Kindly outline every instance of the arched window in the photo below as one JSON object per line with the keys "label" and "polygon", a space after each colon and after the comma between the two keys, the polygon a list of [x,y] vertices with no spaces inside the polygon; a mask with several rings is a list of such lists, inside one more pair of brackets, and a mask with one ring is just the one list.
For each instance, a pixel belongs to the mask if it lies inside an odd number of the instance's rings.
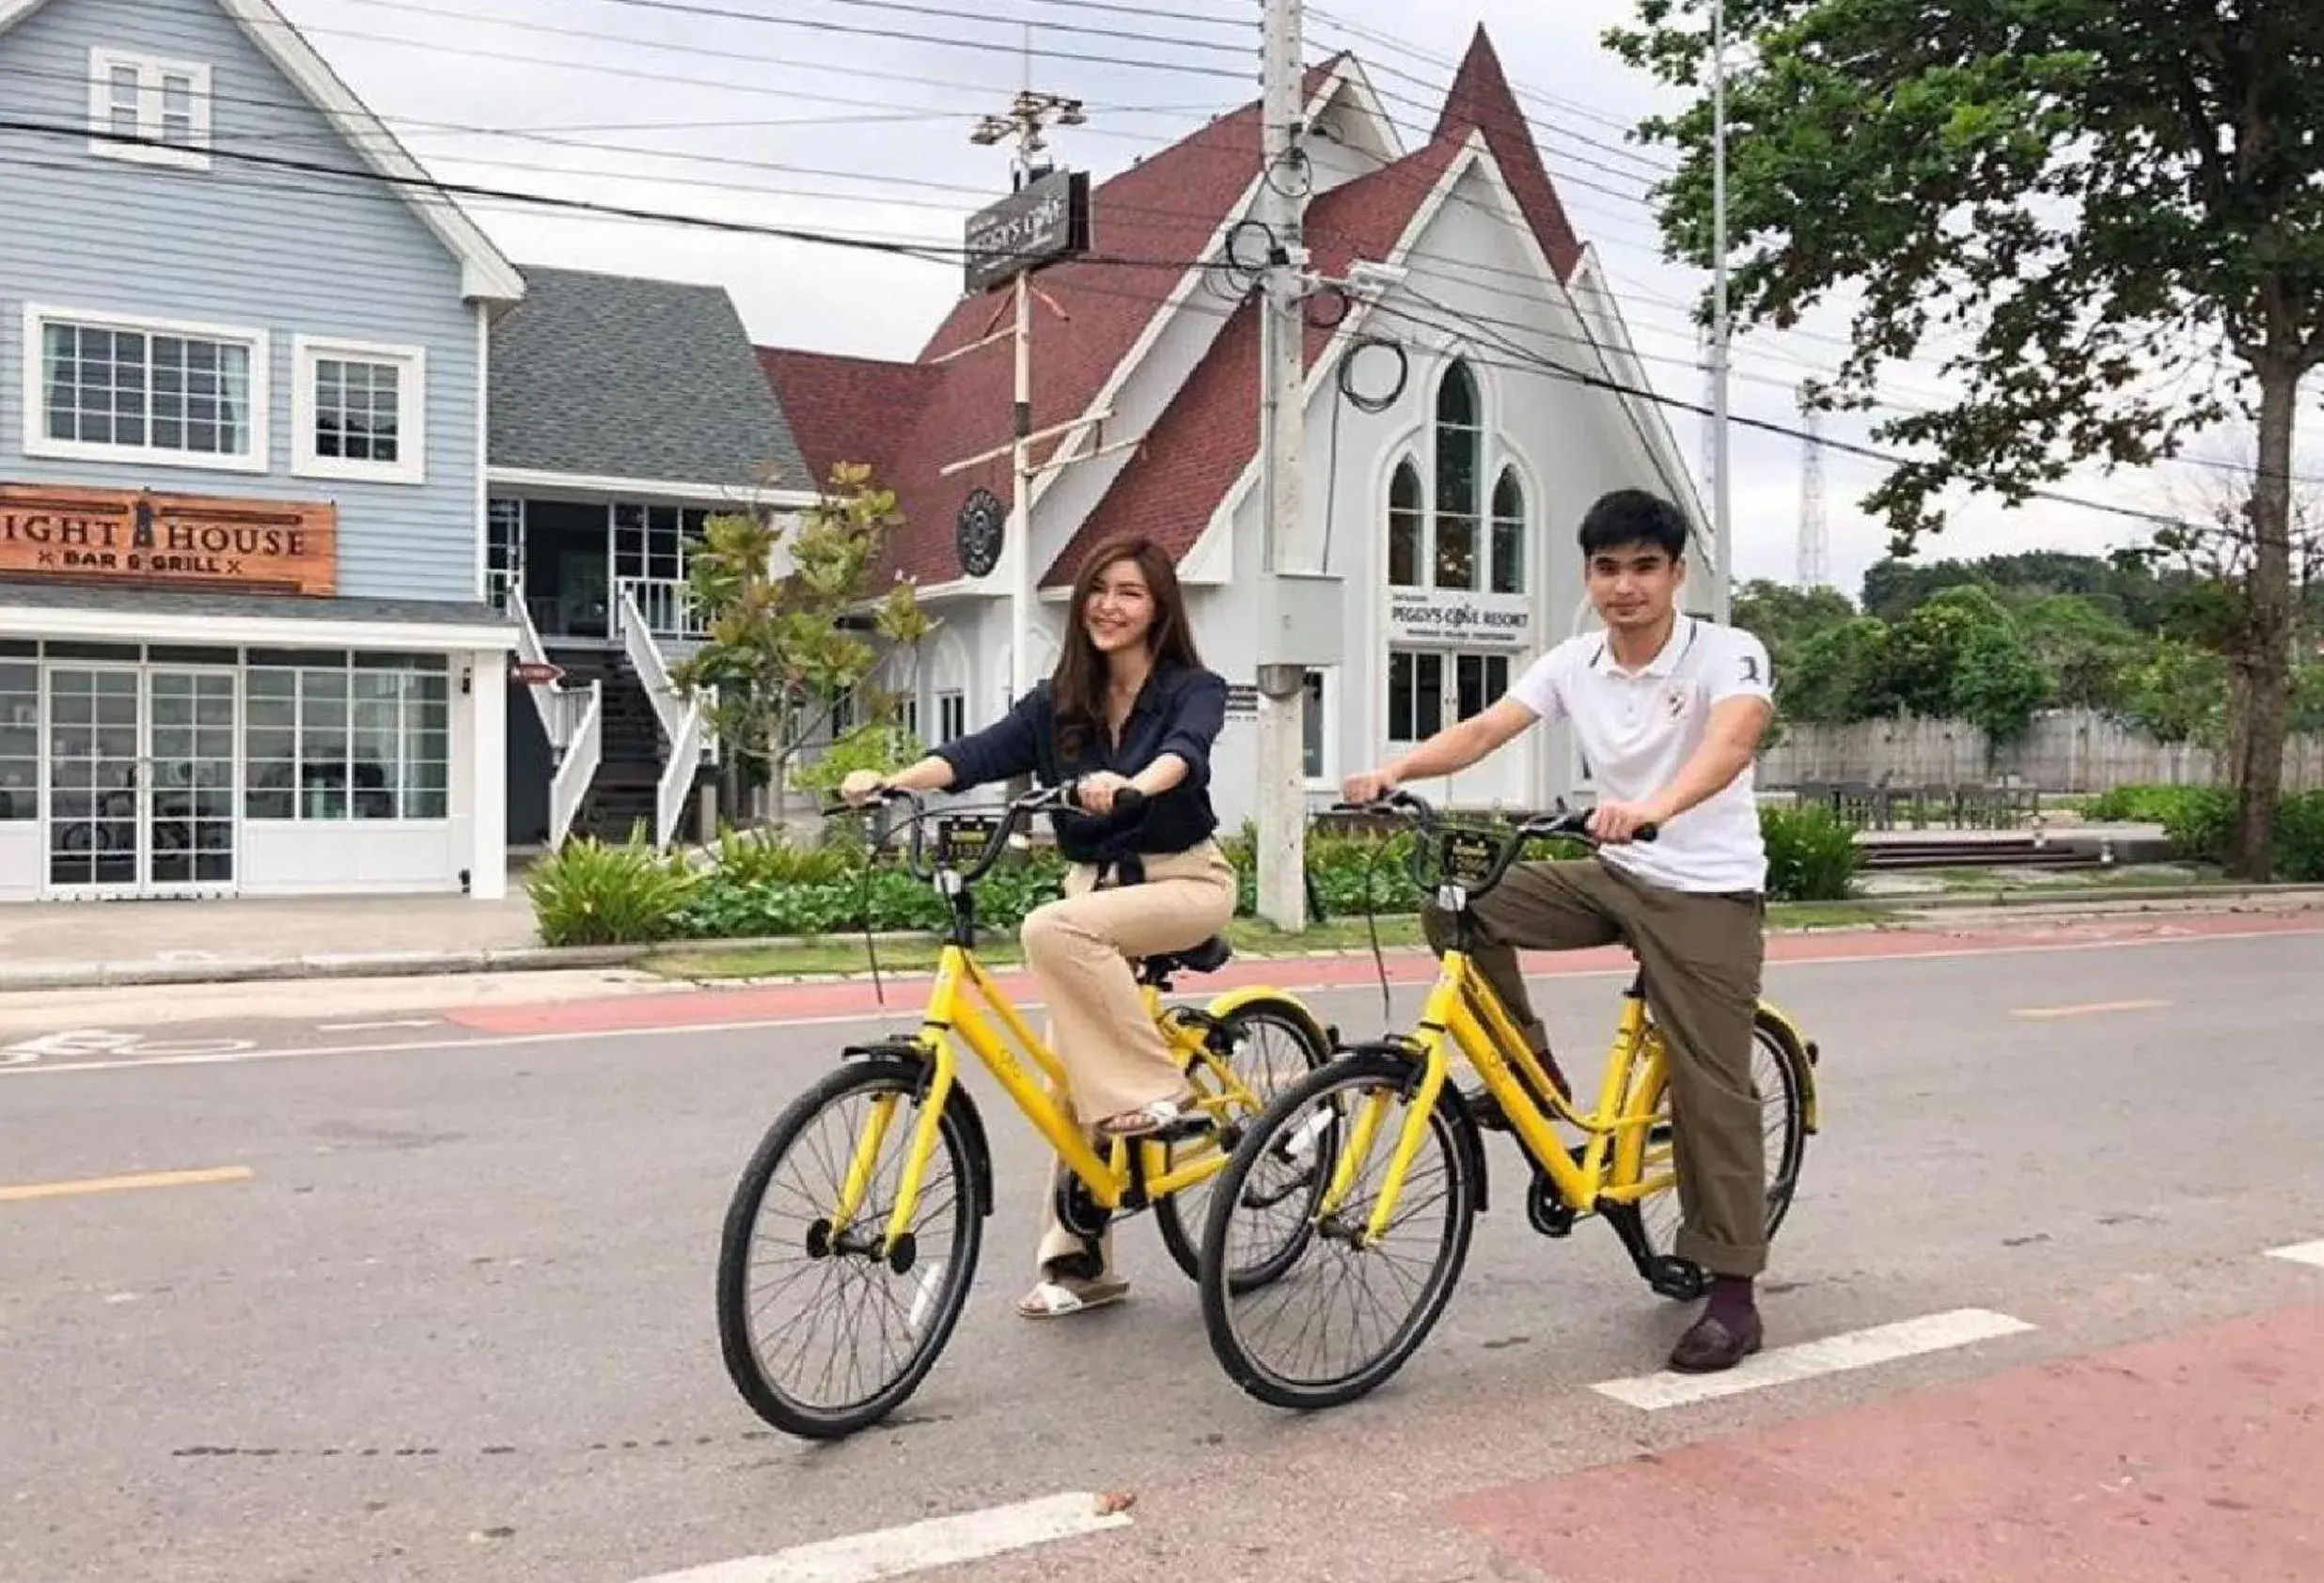
{"label": "arched window", "polygon": [[1524,487],[1514,467],[1503,467],[1493,492],[1489,587],[1494,593],[1521,594],[1526,591],[1527,512]]}
{"label": "arched window", "polygon": [[1419,471],[1409,458],[1400,462],[1391,480],[1389,515],[1389,581],[1391,587],[1421,587],[1424,519],[1424,494]]}
{"label": "arched window", "polygon": [[1455,361],[1447,370],[1437,393],[1435,443],[1435,583],[1442,588],[1475,589],[1479,585],[1479,524],[1483,435],[1480,394],[1475,377],[1466,363]]}

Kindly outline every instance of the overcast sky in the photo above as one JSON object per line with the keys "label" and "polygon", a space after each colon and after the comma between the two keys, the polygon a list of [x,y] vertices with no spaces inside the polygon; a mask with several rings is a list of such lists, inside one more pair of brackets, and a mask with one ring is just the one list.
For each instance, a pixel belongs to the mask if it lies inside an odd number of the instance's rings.
{"label": "overcast sky", "polygon": [[[976,116],[1002,109],[1027,71],[1015,19],[1033,19],[1034,85],[1088,102],[1091,125],[1057,134],[1057,155],[1103,178],[1256,95],[1259,0],[277,0],[350,83],[441,179],[736,220],[959,246],[961,219],[1007,185],[1006,154],[967,141]],[[1424,140],[1453,62],[1480,21],[1491,30],[1578,229],[1604,254],[1658,391],[1700,402],[1704,385],[1686,312],[1705,278],[1660,259],[1646,188],[1666,155],[1627,143],[1621,129],[1670,101],[1598,45],[1601,30],[1629,15],[1628,0],[1478,0],[1422,7],[1406,0],[1340,0],[1309,13],[1310,55],[1347,46],[1365,60],[1407,148]],[[516,259],[724,284],[760,342],[898,358],[912,356],[957,291],[958,265],[472,201],[470,211]],[[1801,442],[1740,427],[1733,431],[1737,575],[1791,580],[1800,515]],[[1971,500],[1925,556],[2046,547],[2099,550],[2143,536],[2134,520],[2044,503],[2016,512]],[[1737,341],[1731,395],[1735,415],[1797,427],[1796,383],[1839,358],[1838,321]],[[1855,503],[1882,475],[1878,463],[1826,453],[1825,473],[1834,582],[1852,592],[1886,545]],[[2181,464],[2158,476],[2078,477],[2063,491],[2122,506],[2163,509],[2221,487],[2221,470]],[[1925,400],[1942,376],[1928,364],[1898,371],[1894,392]],[[1690,412],[1668,414],[1688,461],[1702,466],[1703,425]],[[1861,419],[1829,418],[1829,436],[1861,440]],[[2303,471],[2324,474],[2324,447],[2303,447]]]}

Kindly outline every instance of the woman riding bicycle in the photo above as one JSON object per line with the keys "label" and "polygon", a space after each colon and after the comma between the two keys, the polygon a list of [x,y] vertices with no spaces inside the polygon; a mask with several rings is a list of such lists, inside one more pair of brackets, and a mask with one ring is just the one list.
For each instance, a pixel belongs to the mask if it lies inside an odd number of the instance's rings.
{"label": "woman riding bicycle", "polygon": [[[1029,914],[1021,933],[1026,960],[1049,1009],[1051,1044],[1066,1070],[1075,1114],[1103,1138],[1144,1136],[1187,1115],[1193,1092],[1144,1007],[1131,959],[1192,948],[1227,927],[1236,903],[1236,874],[1214,839],[1217,820],[1208,794],[1210,750],[1224,722],[1227,684],[1200,663],[1170,556],[1142,537],[1099,550],[1074,585],[1072,623],[1056,670],[993,726],[946,744],[890,776],[857,771],[841,785],[841,796],[860,806],[885,790],[955,792],[1029,774],[1052,786],[1073,780],[1081,811],[1053,814],[1059,848],[1070,864],[1062,898]],[[1055,1317],[1122,1300],[1128,1287],[1113,1271],[1110,1235],[1086,1241],[1057,1222],[1051,1192],[1039,1251],[1040,1280],[1018,1306],[1026,1317]],[[1144,800],[1117,817],[1116,800],[1127,790]]]}

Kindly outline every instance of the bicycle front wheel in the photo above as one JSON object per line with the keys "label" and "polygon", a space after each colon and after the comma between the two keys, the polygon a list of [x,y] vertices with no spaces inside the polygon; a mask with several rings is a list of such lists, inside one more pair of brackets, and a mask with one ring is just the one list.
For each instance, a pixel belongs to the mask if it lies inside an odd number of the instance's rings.
{"label": "bicycle front wheel", "polygon": [[[949,1095],[906,1234],[890,1246],[886,1237],[921,1114],[922,1069],[911,1059],[886,1058],[851,1063],[828,1074],[779,1115],[746,1168],[725,1219],[717,1277],[716,1307],[722,1351],[730,1378],[752,1409],[773,1426],[804,1438],[837,1439],[877,1422],[912,1395],[940,1356],[966,1304],[983,1230],[977,1188],[989,1168],[963,1092]],[[842,1213],[851,1178],[861,1184],[852,1213]]]}
{"label": "bicycle front wheel", "polygon": [[[1335,1060],[1283,1092],[1245,1137],[1217,1185],[1206,1221],[1200,1285],[1206,1330],[1214,1353],[1230,1376],[1257,1400],[1288,1409],[1318,1409],[1352,1403],[1390,1379],[1420,1346],[1449,1303],[1470,1245],[1479,1183],[1454,1086],[1448,1082],[1423,1122],[1421,1146],[1397,1191],[1384,1232],[1375,1242],[1366,1234],[1411,1111],[1412,1063],[1384,1052],[1362,1052]],[[1248,1277],[1254,1264],[1267,1269],[1264,1280]]]}

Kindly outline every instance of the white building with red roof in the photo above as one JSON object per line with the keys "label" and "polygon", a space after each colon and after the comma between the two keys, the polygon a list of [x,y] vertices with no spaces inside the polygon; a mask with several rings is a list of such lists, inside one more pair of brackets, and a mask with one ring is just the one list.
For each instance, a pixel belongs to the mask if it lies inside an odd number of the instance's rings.
{"label": "white building with red roof", "polygon": [[[1588,620],[1574,533],[1583,509],[1607,489],[1647,487],[1681,502],[1707,546],[1710,531],[1660,405],[1638,395],[1648,384],[1594,250],[1575,235],[1489,39],[1479,30],[1426,144],[1407,149],[1355,57],[1343,55],[1311,71],[1302,146],[1311,181],[1305,238],[1322,275],[1362,284],[1314,305],[1307,337],[1306,542],[1321,543],[1342,603],[1341,666],[1311,675],[1306,763],[1317,797],[1328,797],[1342,776],[1491,703],[1528,658]],[[1204,660],[1249,700],[1255,675],[1260,337],[1256,307],[1224,266],[1236,232],[1261,207],[1260,122],[1255,102],[1096,186],[1090,254],[1041,271],[1031,339],[1033,431],[1092,418],[1036,452],[1036,462],[1085,457],[1039,473],[1029,506],[1037,675],[1054,662],[1070,582],[1093,549],[1129,534],[1151,535],[1176,553]],[[1005,578],[966,575],[954,543],[959,508],[980,487],[1008,500],[1013,363],[1007,337],[1008,293],[965,295],[913,363],[887,362],[762,348],[760,357],[809,465],[821,477],[839,462],[867,462],[896,490],[906,519],[890,556],[943,626],[917,655],[893,657],[882,681],[909,697],[920,735],[934,742],[991,721],[1010,703],[1010,595]],[[1563,738],[1545,734],[1423,793],[1464,807],[1543,806],[1587,784]],[[1256,725],[1248,701],[1232,714],[1214,775],[1223,818],[1237,823],[1251,813]],[[1714,555],[1697,553],[1692,605],[1723,616]],[[948,465],[999,447],[997,460],[947,477]]]}

